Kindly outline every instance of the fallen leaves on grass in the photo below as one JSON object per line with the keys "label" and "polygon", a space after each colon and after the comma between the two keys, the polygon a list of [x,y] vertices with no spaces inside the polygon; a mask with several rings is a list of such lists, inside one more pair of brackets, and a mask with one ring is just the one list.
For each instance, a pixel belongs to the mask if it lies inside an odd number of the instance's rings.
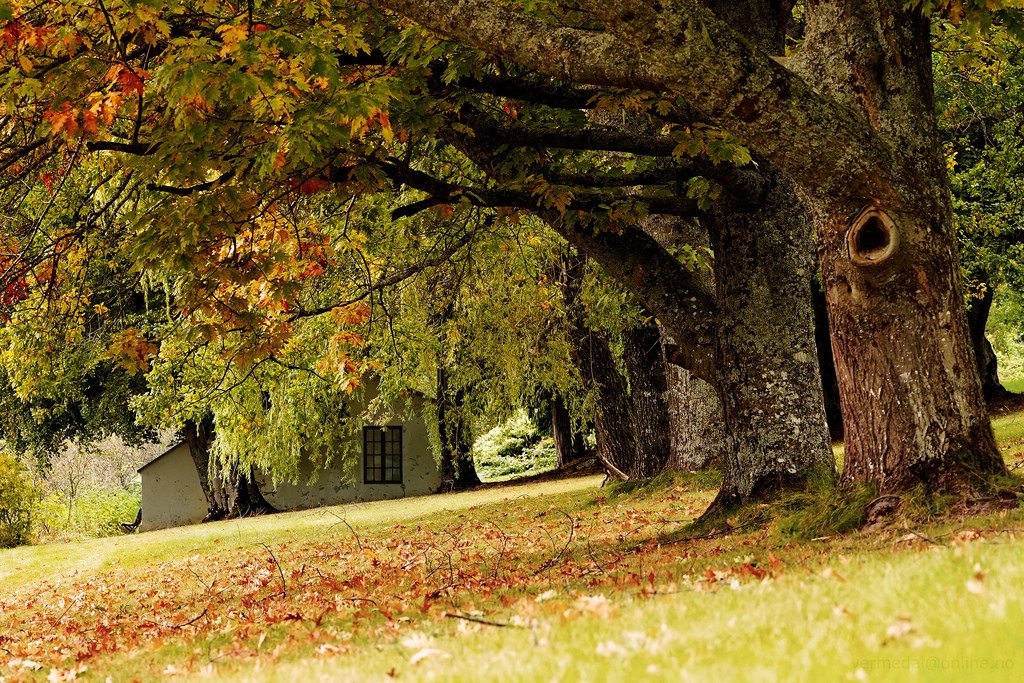
{"label": "fallen leaves on grass", "polygon": [[[644,502],[649,509],[636,509],[636,500],[607,501],[568,511],[531,502],[511,502],[420,524],[354,530],[338,528],[309,541],[231,547],[217,540],[185,559],[42,582],[0,601],[0,673],[19,679],[52,670],[57,680],[90,666],[90,675],[102,679],[111,663],[130,659],[146,679],[153,675],[210,675],[224,664],[257,660],[261,665],[303,656],[346,657],[370,648],[395,647],[395,667],[448,658],[436,639],[501,627],[527,629],[538,644],[552,624],[581,618],[614,619],[624,599],[652,600],[684,590],[714,592],[769,584],[798,567],[805,579],[847,581],[830,563],[839,559],[807,546],[775,548],[787,561],[764,551],[758,531],[722,538],[661,542],[686,523],[685,506],[670,495]],[[608,656],[656,645],[667,635],[631,634],[600,644],[597,655]],[[886,632],[890,641],[903,638],[914,629],[909,619],[896,621]],[[967,583],[967,590],[980,595],[986,589],[980,568]],[[973,530],[956,535],[955,542],[975,542],[985,533]]]}
{"label": "fallen leaves on grass", "polygon": [[[0,666],[11,670],[27,661],[62,672],[129,653],[151,662],[151,674],[198,674],[204,667],[255,658],[270,662],[304,652],[321,656],[342,656],[381,642],[407,642],[421,634],[445,629],[471,634],[472,628],[453,629],[451,615],[469,615],[478,626],[510,626],[533,629],[542,621],[574,619],[584,615],[609,619],[617,608],[604,593],[633,594],[646,599],[668,585],[674,593],[689,552],[679,545],[660,546],[658,536],[685,523],[625,505],[604,505],[571,514],[560,509],[510,504],[499,517],[464,514],[443,525],[395,526],[375,532],[338,533],[325,540],[227,548],[218,541],[187,559],[44,582],[0,602],[0,633],[8,659],[0,655]],[[733,579],[760,580],[768,571],[747,563],[722,570]],[[412,649],[411,664],[447,655],[426,640]],[[170,662],[158,655],[161,648],[174,644],[193,655]],[[720,546],[703,550],[711,559],[722,553]]]}

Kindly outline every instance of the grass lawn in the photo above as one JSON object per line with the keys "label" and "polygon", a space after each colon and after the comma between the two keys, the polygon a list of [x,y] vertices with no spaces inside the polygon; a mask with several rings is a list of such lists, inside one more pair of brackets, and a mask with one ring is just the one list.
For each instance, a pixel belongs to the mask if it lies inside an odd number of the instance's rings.
{"label": "grass lawn", "polygon": [[[601,487],[601,477],[486,488],[467,493],[346,506],[77,543],[0,551],[0,680],[148,680],[158,678],[296,681],[451,680],[455,681],[820,680],[1022,680],[1024,667],[1024,511],[1019,509],[965,520],[895,525],[881,531],[796,541],[781,534],[782,523],[741,526],[729,534],[688,537],[682,533],[715,494],[709,478],[677,476],[639,488]],[[1024,413],[999,417],[995,425],[1012,467],[1024,458]]]}
{"label": "grass lawn", "polygon": [[1024,393],[1024,377],[1020,377],[1002,381],[1004,388],[1013,393]]}

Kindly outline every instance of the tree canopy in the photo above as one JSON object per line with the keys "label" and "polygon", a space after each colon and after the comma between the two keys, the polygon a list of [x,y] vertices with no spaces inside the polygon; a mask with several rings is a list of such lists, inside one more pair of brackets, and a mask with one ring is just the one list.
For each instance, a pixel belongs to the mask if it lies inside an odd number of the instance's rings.
{"label": "tree canopy", "polygon": [[[0,97],[3,245],[0,266],[3,363],[16,396],[36,419],[73,415],[69,402],[91,381],[127,397],[148,425],[163,425],[216,414],[223,457],[263,465],[297,461],[292,435],[329,422],[325,409],[375,371],[389,393],[435,392],[436,368],[451,366],[458,385],[486,387],[465,409],[492,417],[540,387],[565,391],[576,382],[548,271],[566,241],[619,283],[595,285],[591,324],[621,331],[650,315],[671,332],[677,362],[727,395],[756,380],[752,395],[817,370],[811,353],[793,354],[807,369],[766,379],[774,352],[740,339],[752,313],[742,307],[745,288],[806,287],[810,278],[809,222],[816,230],[845,407],[873,416],[850,424],[848,478],[939,481],[944,475],[909,475],[908,461],[965,457],[975,470],[1001,469],[969,366],[946,177],[948,157],[973,263],[1014,262],[1013,198],[986,196],[996,174],[1012,174],[1012,125],[1004,91],[985,92],[968,72],[1011,61],[1022,12],[1017,2],[889,2],[835,19],[840,3],[731,3],[684,0],[656,3],[427,1],[211,3],[49,0],[3,5]],[[788,245],[808,259],[785,277],[742,280],[742,272],[770,268],[755,257]],[[971,59],[938,58],[940,111],[947,137],[944,151],[932,116],[932,45],[969,44]],[[1000,124],[961,109],[968,99],[943,89],[966,86]],[[735,440],[734,467],[776,442]],[[747,425],[759,409],[751,402],[726,408],[724,419]],[[971,224],[980,207],[1006,217],[995,230]],[[671,241],[645,223],[652,215],[676,220]],[[977,151],[978,126],[1007,142]],[[315,446],[331,459],[334,437],[324,429]],[[770,422],[801,412],[779,401]],[[775,231],[762,230],[766,207],[778,212]],[[841,35],[859,47],[836,61]],[[874,399],[895,386],[889,411]],[[904,344],[891,335],[897,320],[906,323]],[[772,295],[746,301],[771,311]],[[909,459],[894,467],[892,447]]]}

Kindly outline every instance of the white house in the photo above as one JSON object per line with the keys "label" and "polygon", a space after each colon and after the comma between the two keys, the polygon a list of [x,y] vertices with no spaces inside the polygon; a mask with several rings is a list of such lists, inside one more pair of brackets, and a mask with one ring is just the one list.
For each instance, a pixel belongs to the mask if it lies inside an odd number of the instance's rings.
{"label": "white house", "polygon": [[[426,400],[419,396],[412,398],[405,407],[394,405],[377,407],[367,414],[367,408],[376,393],[368,388],[362,402],[349,406],[353,415],[367,415],[356,437],[355,450],[358,456],[317,471],[308,461],[301,463],[298,483],[275,482],[265,474],[257,473],[256,479],[266,500],[278,510],[294,510],[359,501],[387,499],[435,493],[440,485],[440,471],[429,444],[427,427],[422,415]],[[142,481],[142,517],[139,529],[143,531],[198,523],[207,516],[207,504],[198,473],[186,443],[180,443],[155,458],[139,469]]]}

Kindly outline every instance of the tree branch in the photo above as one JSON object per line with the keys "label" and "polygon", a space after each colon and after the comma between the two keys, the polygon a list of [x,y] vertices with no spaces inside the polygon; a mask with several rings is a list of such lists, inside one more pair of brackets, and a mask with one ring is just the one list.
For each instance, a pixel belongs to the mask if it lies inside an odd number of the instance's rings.
{"label": "tree branch", "polygon": [[289,323],[302,318],[312,317],[324,314],[338,308],[354,304],[364,300],[374,293],[399,284],[428,268],[436,267],[444,263],[454,256],[458,251],[469,244],[479,231],[489,226],[494,220],[493,216],[489,216],[478,226],[469,230],[457,240],[450,244],[435,256],[409,266],[386,278],[382,278],[373,283],[359,294],[348,300],[313,309],[303,310],[298,311],[288,318]]}
{"label": "tree branch", "polygon": [[127,142],[105,141],[90,141],[85,144],[88,151],[112,151],[139,156],[144,156],[152,154],[159,148],[159,143]]}
{"label": "tree branch", "polygon": [[147,190],[166,193],[178,196],[189,196],[196,193],[211,190],[230,179],[236,174],[233,169],[224,173],[214,180],[187,187],[180,187],[167,185],[151,184],[147,184]]}
{"label": "tree branch", "polygon": [[581,4],[603,20],[610,33],[556,27],[485,0],[371,0],[374,5],[397,12],[441,34],[491,54],[501,56],[558,79],[599,85],[675,92],[702,111],[711,122],[724,127],[791,176],[808,195],[831,202],[861,202],[866,198],[896,198],[895,153],[872,129],[860,114],[818,94],[805,82],[763,51],[756,50],[698,0],[675,0],[657,3],[608,3],[601,0],[581,0]]}
{"label": "tree branch", "polygon": [[[465,200],[475,206],[491,208],[519,208],[531,210],[543,210],[544,196],[518,190],[464,186],[443,181],[424,172],[392,161],[379,163],[378,167],[392,180],[431,195],[429,199],[418,201],[392,211],[392,219],[409,216],[433,206]],[[581,211],[590,212],[606,210],[610,204],[618,202],[630,202],[645,205],[649,213],[677,216],[692,216],[700,212],[696,201],[674,194],[663,196],[641,195],[631,195],[621,192],[577,190],[567,200],[564,211]]]}

